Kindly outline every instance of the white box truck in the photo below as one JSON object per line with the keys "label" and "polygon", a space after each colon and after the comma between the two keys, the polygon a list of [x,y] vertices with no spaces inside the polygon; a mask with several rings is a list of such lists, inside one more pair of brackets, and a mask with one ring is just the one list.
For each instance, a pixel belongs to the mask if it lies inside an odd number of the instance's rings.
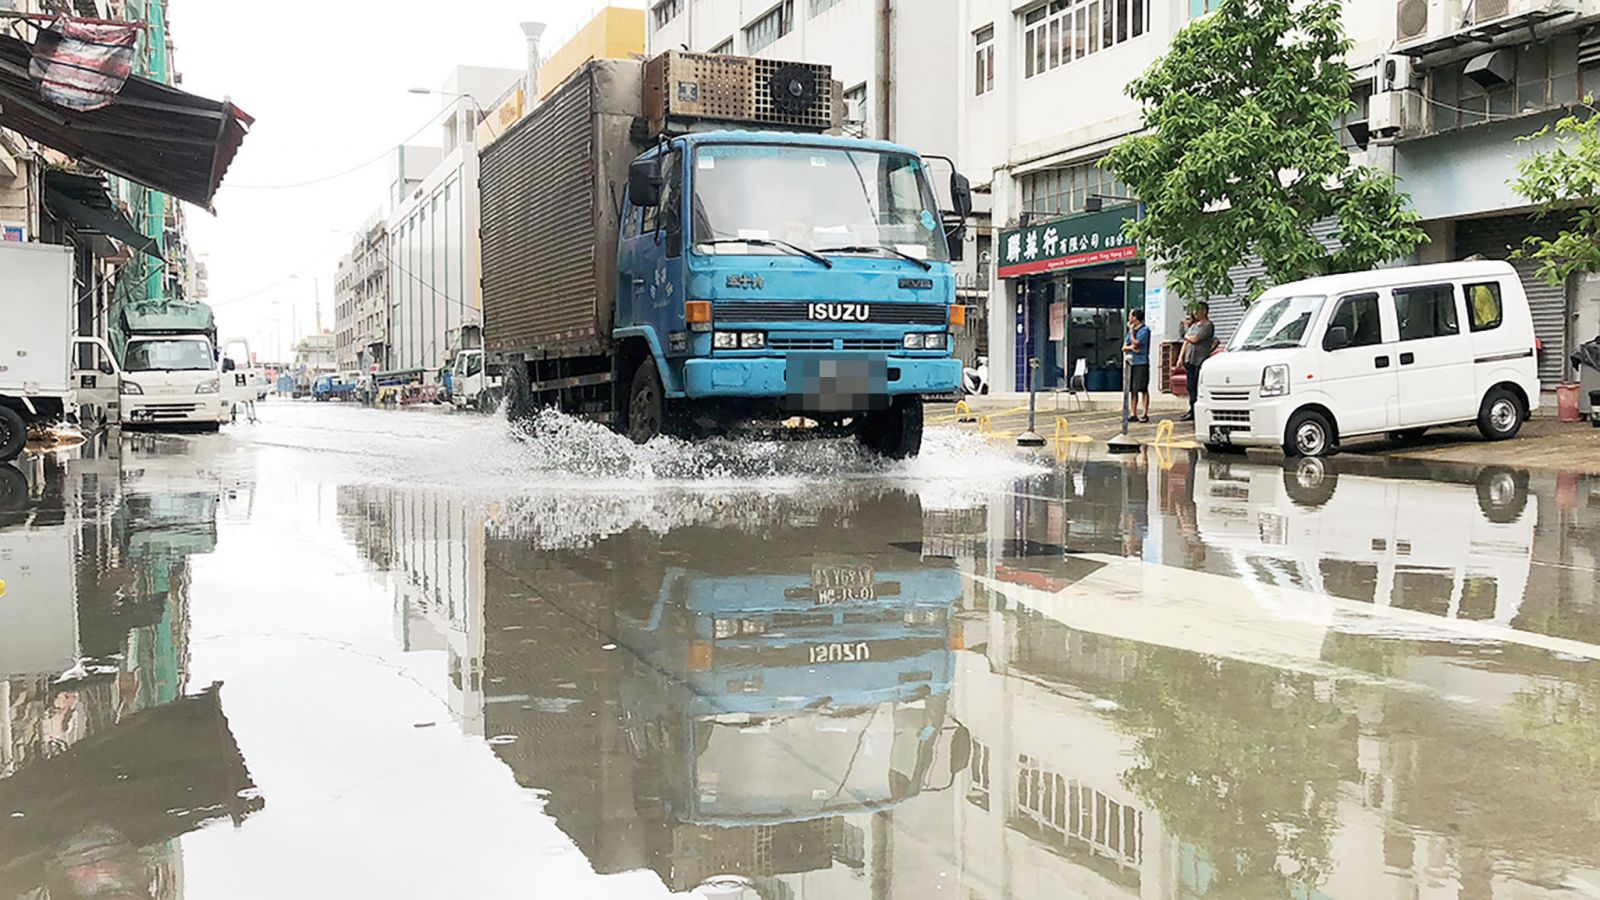
{"label": "white box truck", "polygon": [[112,420],[118,397],[118,367],[108,346],[97,338],[75,338],[72,317],[74,305],[73,255],[71,248],[51,245],[0,242],[0,340],[0,463],[16,458],[23,449],[30,427],[47,426],[78,417],[81,405],[96,410],[95,418]]}

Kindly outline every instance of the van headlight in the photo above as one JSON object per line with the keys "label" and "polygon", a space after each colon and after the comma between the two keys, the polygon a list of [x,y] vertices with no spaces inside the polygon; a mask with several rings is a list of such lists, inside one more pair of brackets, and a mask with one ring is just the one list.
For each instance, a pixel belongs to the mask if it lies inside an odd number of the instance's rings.
{"label": "van headlight", "polygon": [[1266,367],[1263,371],[1261,386],[1261,397],[1267,397],[1286,396],[1289,392],[1289,367],[1285,364],[1278,364]]}
{"label": "van headlight", "polygon": [[200,383],[196,389],[196,394],[214,394],[219,392],[219,379],[212,379]]}

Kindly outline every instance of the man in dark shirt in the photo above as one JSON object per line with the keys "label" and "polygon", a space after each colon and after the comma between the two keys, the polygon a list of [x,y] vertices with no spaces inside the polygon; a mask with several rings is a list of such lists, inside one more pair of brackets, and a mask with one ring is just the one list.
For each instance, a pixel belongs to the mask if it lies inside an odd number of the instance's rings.
{"label": "man in dark shirt", "polygon": [[1201,369],[1215,348],[1215,328],[1209,317],[1209,307],[1207,303],[1201,302],[1195,305],[1193,320],[1186,331],[1182,350],[1183,362],[1187,376],[1187,387],[1190,403],[1189,413],[1183,417],[1181,421],[1192,421],[1195,417],[1195,408],[1200,388]]}
{"label": "man in dark shirt", "polygon": [[[1145,313],[1143,309],[1135,309],[1130,312],[1128,323],[1128,332],[1123,351],[1129,362],[1129,391],[1131,396],[1130,421],[1149,423],[1150,391],[1150,354],[1151,330],[1145,323]],[[1140,414],[1140,400],[1143,396],[1143,415]]]}

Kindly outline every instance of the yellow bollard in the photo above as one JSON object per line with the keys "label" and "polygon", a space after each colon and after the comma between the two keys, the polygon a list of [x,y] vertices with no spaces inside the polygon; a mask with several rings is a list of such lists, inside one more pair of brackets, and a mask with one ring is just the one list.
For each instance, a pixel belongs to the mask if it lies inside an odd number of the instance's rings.
{"label": "yellow bollard", "polygon": [[1057,417],[1055,423],[1054,445],[1056,461],[1059,463],[1067,460],[1069,453],[1071,437],[1069,421],[1064,417]]}
{"label": "yellow bollard", "polygon": [[1173,443],[1174,425],[1173,420],[1167,419],[1160,422],[1154,441],[1155,445],[1162,446],[1170,445]]}
{"label": "yellow bollard", "polygon": [[958,402],[955,407],[955,411],[958,423],[969,424],[977,421],[969,404],[964,400]]}

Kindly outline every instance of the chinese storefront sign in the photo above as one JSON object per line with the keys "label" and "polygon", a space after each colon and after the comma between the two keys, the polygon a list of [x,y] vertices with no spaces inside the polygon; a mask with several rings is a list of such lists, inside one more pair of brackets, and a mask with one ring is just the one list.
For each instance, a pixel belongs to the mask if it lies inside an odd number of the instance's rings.
{"label": "chinese storefront sign", "polygon": [[1138,258],[1139,249],[1123,232],[1124,225],[1136,218],[1136,206],[1125,206],[1068,217],[1002,232],[1000,246],[999,277],[1006,278],[1085,267]]}

